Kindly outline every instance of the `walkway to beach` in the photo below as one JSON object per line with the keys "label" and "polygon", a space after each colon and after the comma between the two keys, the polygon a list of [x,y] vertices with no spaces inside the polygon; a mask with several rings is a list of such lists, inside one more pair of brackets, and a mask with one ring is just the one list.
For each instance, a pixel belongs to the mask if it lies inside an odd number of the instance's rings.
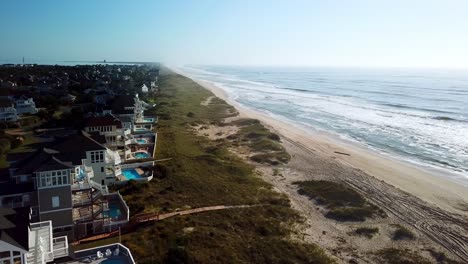
{"label": "walkway to beach", "polygon": [[[210,206],[197,208],[174,212],[162,214],[156,213],[144,213],[135,215],[130,221],[130,223],[121,230],[121,233],[127,233],[137,228],[140,223],[146,223],[154,221],[158,221],[177,216],[195,214],[203,212],[230,209],[241,208],[245,208],[261,206],[265,204],[259,204],[255,205],[226,205]],[[115,230],[115,231],[107,233],[89,237],[84,238],[79,240],[72,243],[74,245],[112,237],[119,235],[119,230]]]}

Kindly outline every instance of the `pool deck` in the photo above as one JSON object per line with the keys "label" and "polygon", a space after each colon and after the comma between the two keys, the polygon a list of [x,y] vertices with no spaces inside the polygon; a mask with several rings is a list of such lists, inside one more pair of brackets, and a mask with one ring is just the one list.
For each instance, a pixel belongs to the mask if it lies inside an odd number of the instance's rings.
{"label": "pool deck", "polygon": [[[74,260],[66,263],[79,264],[88,263],[93,264],[111,262],[109,263],[130,264],[136,264],[131,254],[130,250],[126,247],[119,243],[112,244],[83,250],[77,251],[74,254]],[[98,254],[99,251],[102,254]]]}

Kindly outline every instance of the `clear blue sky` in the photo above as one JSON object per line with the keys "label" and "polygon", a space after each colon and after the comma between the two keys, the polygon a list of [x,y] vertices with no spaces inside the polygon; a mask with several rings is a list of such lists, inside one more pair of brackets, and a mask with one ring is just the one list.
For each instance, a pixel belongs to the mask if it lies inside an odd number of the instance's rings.
{"label": "clear blue sky", "polygon": [[369,66],[436,67],[468,68],[468,1],[462,0],[395,0],[391,1],[367,0],[278,1],[232,0],[211,0],[123,1],[113,0],[47,1],[1,0],[0,5],[0,61],[19,59],[23,56],[37,60],[84,60],[159,61],[174,64],[194,63],[199,64],[250,65]]}

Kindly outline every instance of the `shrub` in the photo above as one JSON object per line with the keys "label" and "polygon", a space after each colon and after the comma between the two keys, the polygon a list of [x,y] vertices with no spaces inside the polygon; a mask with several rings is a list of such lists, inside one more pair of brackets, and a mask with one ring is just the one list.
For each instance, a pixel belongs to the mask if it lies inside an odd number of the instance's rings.
{"label": "shrub", "polygon": [[374,213],[372,209],[368,207],[339,207],[341,208],[336,208],[332,209],[325,214],[325,217],[339,221],[365,221],[367,217],[368,218],[372,217]]}
{"label": "shrub", "polygon": [[404,250],[393,248],[384,248],[386,249],[379,250],[376,254],[381,261],[388,264],[403,264],[401,263],[410,264],[427,264],[431,263],[428,260],[416,253],[408,250]]}
{"label": "shrub", "polygon": [[0,138],[0,155],[6,154],[11,148],[11,144],[9,139],[7,138]]}
{"label": "shrub", "polygon": [[275,134],[276,133],[272,133],[268,135],[268,138],[275,141],[280,141],[280,139],[279,135]]}
{"label": "shrub", "polygon": [[187,117],[192,118],[196,115],[192,112],[188,112],[190,113],[187,113]]}
{"label": "shrub", "polygon": [[353,232],[358,235],[368,237],[366,238],[371,238],[376,234],[380,231],[379,230],[378,228],[362,227],[360,228],[358,228]]}
{"label": "shrub", "polygon": [[414,234],[408,229],[407,228],[400,225],[396,225],[397,229],[394,231],[392,239],[395,240],[404,240],[406,239],[411,240],[415,238]]}
{"label": "shrub", "polygon": [[328,181],[321,180],[317,181],[312,181],[296,182],[294,183],[300,186],[299,193],[307,196],[312,199],[315,199],[319,204],[323,204],[331,207],[342,206],[351,206],[356,207],[363,206],[366,202],[363,196],[354,190],[339,183]]}

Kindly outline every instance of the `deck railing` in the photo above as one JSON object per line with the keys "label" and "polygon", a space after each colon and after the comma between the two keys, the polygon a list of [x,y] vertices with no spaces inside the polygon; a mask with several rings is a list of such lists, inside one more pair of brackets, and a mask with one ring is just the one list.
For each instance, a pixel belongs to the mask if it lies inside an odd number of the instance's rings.
{"label": "deck railing", "polygon": [[62,237],[53,238],[53,250],[54,258],[64,257],[69,255],[68,248],[68,241],[67,236],[60,236]]}

